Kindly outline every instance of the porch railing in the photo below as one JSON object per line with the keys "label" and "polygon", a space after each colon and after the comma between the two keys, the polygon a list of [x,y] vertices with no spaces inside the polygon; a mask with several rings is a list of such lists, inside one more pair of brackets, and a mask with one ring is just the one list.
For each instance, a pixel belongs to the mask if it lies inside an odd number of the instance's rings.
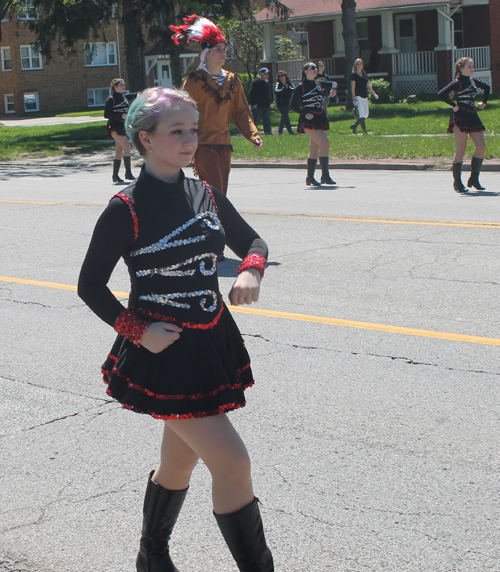
{"label": "porch railing", "polygon": [[474,64],[475,70],[490,70],[490,46],[483,47],[477,47],[458,49],[454,50],[455,61],[462,57],[469,57],[474,60]]}
{"label": "porch railing", "polygon": [[[277,71],[280,70],[286,71],[293,83],[300,82],[302,74],[302,66],[308,61],[315,61],[316,64],[318,60],[313,60],[301,59],[299,60],[280,61],[272,63],[273,81],[276,76]],[[333,58],[320,58],[325,64],[325,73],[330,76],[335,75],[335,66]]]}
{"label": "porch railing", "polygon": [[412,52],[392,54],[392,71],[393,75],[431,74],[436,73],[436,59],[434,51],[426,51],[424,52]]}

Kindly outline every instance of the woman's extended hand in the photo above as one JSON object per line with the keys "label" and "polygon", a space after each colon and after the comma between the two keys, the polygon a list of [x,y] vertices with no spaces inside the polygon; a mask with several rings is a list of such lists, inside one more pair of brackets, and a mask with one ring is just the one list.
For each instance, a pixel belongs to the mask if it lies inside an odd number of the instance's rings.
{"label": "woman's extended hand", "polygon": [[332,88],[330,91],[330,97],[335,97],[337,94],[337,90]]}
{"label": "woman's extended hand", "polygon": [[310,113],[307,113],[305,116],[306,119],[309,120],[313,119],[314,118],[314,114]]}
{"label": "woman's extended hand", "polygon": [[250,304],[253,302],[257,302],[259,298],[261,277],[259,271],[253,268],[248,268],[239,274],[239,275],[232,287],[228,297],[231,304],[235,306],[243,304]]}
{"label": "woman's extended hand", "polygon": [[454,112],[458,112],[460,108],[458,105],[456,106],[455,106],[452,108]]}
{"label": "woman's extended hand", "polygon": [[484,103],[481,103],[477,104],[477,108],[482,109],[484,109],[486,107],[486,103],[482,102]]}
{"label": "woman's extended hand", "polygon": [[180,332],[182,332],[182,328],[178,327],[177,325],[163,322],[153,322],[144,333],[141,338],[140,344],[152,353],[159,353],[176,341],[180,336]]}

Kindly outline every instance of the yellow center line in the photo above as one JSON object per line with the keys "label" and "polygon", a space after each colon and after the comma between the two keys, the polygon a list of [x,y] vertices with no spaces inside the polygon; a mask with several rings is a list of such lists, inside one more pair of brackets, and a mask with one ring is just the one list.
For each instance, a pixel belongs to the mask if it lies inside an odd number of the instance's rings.
{"label": "yellow center line", "polygon": [[[479,228],[500,228],[500,222],[462,221],[433,220],[421,219],[392,218],[388,217],[370,217],[339,215],[327,215],[303,213],[274,212],[258,211],[247,211],[243,210],[239,213],[244,214],[303,218],[315,220],[355,222],[366,222],[388,224],[397,224],[458,227]],[[106,204],[91,204],[67,202],[34,201],[20,200],[0,200],[0,203],[25,204],[63,206],[71,206],[94,207],[105,208]]]}
{"label": "yellow center line", "polygon": [[[488,345],[496,346],[500,346],[500,339],[427,330],[348,320],[301,314],[242,307],[229,306],[231,311],[239,313],[285,319],[302,321],[355,328],[431,338]],[[0,281],[39,286],[74,291],[78,290],[76,286],[57,283],[40,281],[9,277],[0,276]],[[118,297],[128,298],[129,294],[125,292],[114,291],[113,294]]]}

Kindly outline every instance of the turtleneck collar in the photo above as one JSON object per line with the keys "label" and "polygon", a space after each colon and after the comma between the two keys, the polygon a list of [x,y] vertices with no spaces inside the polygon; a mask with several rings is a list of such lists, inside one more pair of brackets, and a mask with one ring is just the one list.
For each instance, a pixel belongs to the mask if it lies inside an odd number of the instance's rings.
{"label": "turtleneck collar", "polygon": [[141,171],[137,180],[137,186],[148,191],[155,192],[164,192],[173,193],[178,192],[184,188],[185,175],[182,169],[180,169],[180,173],[179,180],[175,183],[168,183],[157,178],[147,172],[144,163],[141,168]]}

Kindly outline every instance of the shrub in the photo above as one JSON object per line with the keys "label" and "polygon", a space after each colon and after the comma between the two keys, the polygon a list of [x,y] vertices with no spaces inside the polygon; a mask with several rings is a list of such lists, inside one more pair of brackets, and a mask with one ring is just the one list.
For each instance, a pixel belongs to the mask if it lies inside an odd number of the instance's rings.
{"label": "shrub", "polygon": [[377,79],[370,82],[375,92],[380,97],[376,100],[373,95],[369,92],[369,98],[371,103],[393,103],[397,101],[397,99],[393,93],[392,88],[390,83],[383,79]]}

